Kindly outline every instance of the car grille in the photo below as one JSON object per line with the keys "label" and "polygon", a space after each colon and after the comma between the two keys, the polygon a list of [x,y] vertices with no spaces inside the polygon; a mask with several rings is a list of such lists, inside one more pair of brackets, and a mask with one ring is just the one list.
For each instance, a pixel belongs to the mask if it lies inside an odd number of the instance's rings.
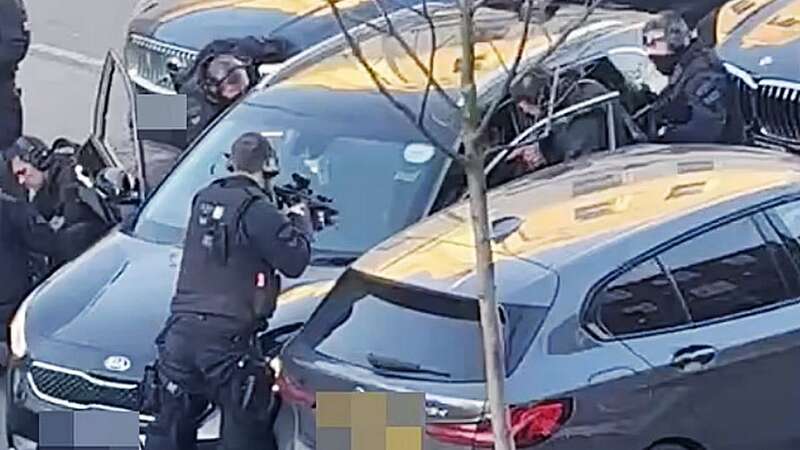
{"label": "car grille", "polygon": [[764,81],[760,84],[755,97],[754,106],[758,122],[764,132],[768,135],[793,141],[800,141],[800,94],[800,86],[793,86],[783,83],[775,83]]}
{"label": "car grille", "polygon": [[791,83],[777,80],[760,80],[756,89],[750,86],[740,78],[734,77],[740,96],[742,112],[747,123],[754,125],[762,134],[795,144],[800,144],[800,84]]}
{"label": "car grille", "polygon": [[125,56],[127,67],[133,81],[149,91],[173,92],[172,82],[167,67],[168,61],[173,57],[180,68],[188,68],[193,64],[198,52],[193,50],[169,44],[135,34],[131,34],[126,45]]}
{"label": "car grille", "polygon": [[78,406],[120,409],[134,411],[138,410],[138,389],[135,383],[109,381],[97,379],[81,373],[33,363],[29,371],[29,380],[33,386],[36,393],[45,399],[66,406]]}

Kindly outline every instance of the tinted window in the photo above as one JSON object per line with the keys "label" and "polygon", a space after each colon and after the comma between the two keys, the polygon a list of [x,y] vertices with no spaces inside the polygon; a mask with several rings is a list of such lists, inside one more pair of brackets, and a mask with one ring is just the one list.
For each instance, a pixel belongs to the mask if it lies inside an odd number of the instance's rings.
{"label": "tinted window", "polygon": [[687,323],[688,317],[674,288],[657,263],[653,260],[648,260],[617,278],[598,294],[600,322],[612,335],[623,335],[657,330]]}
{"label": "tinted window", "polygon": [[771,222],[775,227],[792,256],[795,265],[800,264],[800,205],[797,201],[773,208],[768,214]]}
{"label": "tinted window", "polygon": [[[477,300],[454,297],[439,293],[374,281],[352,271],[344,276],[308,322],[299,338],[300,343],[314,348],[319,354],[382,372],[375,362],[388,361],[415,365],[447,376],[430,373],[415,373],[387,370],[382,373],[455,381],[481,381],[485,379],[479,313]],[[509,372],[520,359],[542,322],[546,308],[510,306],[503,308],[504,326],[507,353],[511,355]]]}
{"label": "tinted window", "polygon": [[702,234],[671,249],[660,256],[661,261],[669,268],[687,304],[693,320],[700,321],[743,312],[785,300],[790,297],[775,264],[774,256],[751,219],[747,218],[736,221]]}
{"label": "tinted window", "polygon": [[[292,173],[298,173],[310,179],[312,189],[317,193],[333,199],[339,214],[336,225],[317,233],[314,249],[326,253],[358,254],[419,219],[423,216],[440,179],[446,157],[425,144],[424,136],[379,95],[371,96],[360,93],[341,93],[310,89],[281,89],[277,87],[257,96],[259,103],[241,103],[203,137],[151,198],[139,217],[134,233],[145,239],[179,244],[183,238],[193,195],[213,180],[230,174],[226,168],[226,154],[235,140],[245,132],[256,131],[266,135],[278,151],[281,171],[276,184],[288,183]],[[450,137],[437,136],[445,143]]]}

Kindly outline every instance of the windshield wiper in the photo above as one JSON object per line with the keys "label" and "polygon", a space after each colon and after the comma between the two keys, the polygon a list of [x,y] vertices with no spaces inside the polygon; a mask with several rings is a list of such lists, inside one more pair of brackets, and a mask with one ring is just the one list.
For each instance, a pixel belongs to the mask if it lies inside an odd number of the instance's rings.
{"label": "windshield wiper", "polygon": [[423,373],[441,376],[449,378],[451,374],[446,372],[425,368],[418,364],[413,363],[369,353],[366,360],[376,369],[386,370],[394,372]]}

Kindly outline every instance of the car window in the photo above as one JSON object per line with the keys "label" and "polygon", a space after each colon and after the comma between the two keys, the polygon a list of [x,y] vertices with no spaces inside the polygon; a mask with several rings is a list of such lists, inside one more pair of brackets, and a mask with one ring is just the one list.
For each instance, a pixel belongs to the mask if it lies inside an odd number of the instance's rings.
{"label": "car window", "polygon": [[622,47],[611,50],[608,54],[609,60],[626,79],[635,86],[647,86],[652,92],[657,93],[662,91],[666,85],[668,81],[667,77],[658,72],[654,64],[641,49],[634,47]]}
{"label": "car window", "polygon": [[595,298],[599,308],[599,322],[612,335],[618,336],[659,330],[688,323],[689,318],[673,286],[656,261],[651,259],[640,264],[620,276],[606,286]]}
{"label": "car window", "polygon": [[768,214],[773,225],[781,236],[793,259],[795,264],[800,264],[800,202],[793,202],[784,204],[771,209]]}
{"label": "car window", "polygon": [[695,322],[718,318],[751,310],[784,301],[791,297],[778,269],[773,254],[751,218],[747,217],[727,224],[697,236],[663,253],[659,258],[665,266],[669,268]]}
{"label": "car window", "polygon": [[[306,325],[298,338],[299,343],[314,349],[318,354],[375,370],[375,356],[381,360],[420,366],[425,369],[442,374],[450,381],[485,381],[478,303],[476,299],[457,297],[444,293],[377,281],[351,270],[343,276]],[[548,308],[535,306],[503,305],[501,315],[504,319],[503,331],[506,338],[507,368],[510,373],[522,358],[543,321]],[[421,373],[411,375],[407,373],[401,375],[442,380],[442,375]]]}

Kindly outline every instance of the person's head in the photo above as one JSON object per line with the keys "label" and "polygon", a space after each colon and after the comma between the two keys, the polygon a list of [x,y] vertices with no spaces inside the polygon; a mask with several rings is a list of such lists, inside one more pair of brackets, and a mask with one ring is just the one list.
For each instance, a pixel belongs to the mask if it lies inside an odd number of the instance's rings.
{"label": "person's head", "polygon": [[531,71],[525,74],[516,82],[510,87],[510,94],[512,99],[522,111],[531,116],[538,118],[544,113],[544,109],[549,101],[550,84],[552,83],[552,74],[545,70],[541,69]]}
{"label": "person's head", "polygon": [[205,72],[203,77],[205,90],[208,95],[213,101],[221,103],[230,103],[246,92],[251,82],[248,72],[249,62],[243,59],[230,54],[223,54],[212,58],[205,67]]}
{"label": "person's head", "polygon": [[255,178],[261,182],[262,186],[266,186],[266,182],[268,181],[279,173],[279,167],[277,153],[266,138],[257,132],[248,132],[239,137],[232,146],[229,161],[229,168],[234,172],[247,174]]}
{"label": "person's head", "polygon": [[37,138],[30,136],[21,136],[8,150],[6,156],[10,163],[10,168],[18,183],[30,190],[39,190],[44,184],[47,178],[47,172],[52,162],[52,151],[44,142]]}
{"label": "person's head", "polygon": [[692,40],[692,33],[686,22],[679,13],[672,11],[664,11],[646,24],[643,30],[643,45],[650,59],[662,74],[669,75],[673,72],[682,55],[691,44]]}

